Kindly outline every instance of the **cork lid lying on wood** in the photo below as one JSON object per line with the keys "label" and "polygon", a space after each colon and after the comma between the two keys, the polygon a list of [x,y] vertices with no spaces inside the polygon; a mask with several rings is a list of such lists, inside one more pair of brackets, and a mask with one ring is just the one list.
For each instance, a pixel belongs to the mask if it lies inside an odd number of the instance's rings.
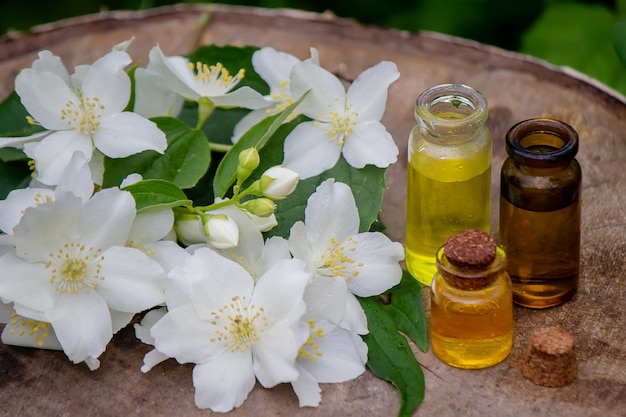
{"label": "cork lid lying on wood", "polygon": [[573,335],[562,328],[556,327],[546,327],[536,331],[530,336],[528,348],[523,358],[522,370],[525,377],[532,382],[538,385],[549,387],[561,387],[573,382],[576,377],[577,371],[577,363],[575,353],[575,341]]}

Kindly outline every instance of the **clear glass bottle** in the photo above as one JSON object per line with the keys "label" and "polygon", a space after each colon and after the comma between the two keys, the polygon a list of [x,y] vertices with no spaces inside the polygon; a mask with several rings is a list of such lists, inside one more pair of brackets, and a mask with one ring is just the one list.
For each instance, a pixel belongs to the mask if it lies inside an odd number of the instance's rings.
{"label": "clear glass bottle", "polygon": [[511,127],[506,136],[506,149],[509,156],[501,168],[499,234],[499,243],[505,250],[509,259],[508,271],[513,282],[514,300],[517,304],[533,308],[545,308],[561,304],[574,296],[578,286],[580,255],[581,191],[582,174],[580,166],[575,158],[578,150],[578,135],[572,127],[560,121],[546,118],[524,120]]}
{"label": "clear glass bottle", "polygon": [[488,115],[487,101],[483,95],[469,86],[461,84],[444,84],[429,88],[418,97],[415,107],[416,125],[411,132],[408,144],[408,171],[406,233],[406,264],[408,269],[417,280],[429,286],[435,273],[435,254],[447,237],[469,228],[490,231],[490,198],[492,143],[490,131],[485,125]]}
{"label": "clear glass bottle", "polygon": [[[430,322],[431,346],[434,354],[444,362],[455,367],[470,369],[484,368],[497,364],[506,358],[511,351],[513,336],[513,307],[511,282],[506,270],[506,256],[502,248],[496,246],[495,239],[486,232],[470,230],[450,237],[437,253],[437,272],[431,285]],[[463,263],[459,263],[456,254],[450,252],[456,248],[450,246],[451,241],[469,256]]]}

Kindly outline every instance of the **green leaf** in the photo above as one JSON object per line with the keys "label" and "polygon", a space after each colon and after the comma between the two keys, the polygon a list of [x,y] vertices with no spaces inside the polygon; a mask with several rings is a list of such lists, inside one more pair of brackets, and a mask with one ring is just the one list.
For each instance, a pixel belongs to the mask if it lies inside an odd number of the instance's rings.
{"label": "green leaf", "polygon": [[342,156],[335,166],[319,175],[299,182],[295,191],[285,199],[277,202],[277,208],[275,214],[279,224],[268,233],[288,238],[290,228],[295,222],[304,220],[304,214],[308,199],[321,183],[330,178],[334,178],[336,182],[342,182],[350,185],[359,212],[360,222],[359,232],[365,232],[370,230],[371,225],[376,221],[382,205],[383,194],[386,187],[384,175],[386,169],[368,165],[361,169],[352,168]]}
{"label": "green leaf", "polygon": [[390,382],[397,388],[401,403],[398,417],[411,417],[423,400],[425,391],[424,375],[404,335],[399,332],[394,321],[384,308],[382,303],[378,297],[371,297],[359,299],[367,317],[369,333],[363,337],[368,347],[368,360],[367,365],[376,376]]}
{"label": "green leaf", "polygon": [[0,105],[0,136],[5,137],[19,137],[28,136],[44,130],[41,126],[29,124],[26,118],[29,114],[21,103],[20,98],[14,91]]}
{"label": "green leaf", "polygon": [[394,322],[400,332],[405,334],[415,343],[418,348],[424,352],[428,351],[427,325],[424,310],[421,285],[408,271],[404,270],[401,282],[386,293],[391,302],[388,304],[383,304],[382,308],[387,312]]}
{"label": "green leaf", "polygon": [[0,200],[5,199],[9,193],[13,190],[27,187],[32,179],[31,172],[26,162],[14,160],[16,161],[0,161]]}
{"label": "green leaf", "polygon": [[239,160],[239,153],[243,150],[251,147],[255,147],[259,150],[263,148],[267,142],[289,116],[301,102],[308,93],[305,93],[303,96],[280,112],[274,115],[267,117],[248,130],[233,146],[224,157],[218,167],[214,181],[214,194],[220,197],[224,197],[236,180],[236,172]]}
{"label": "green leaf", "polygon": [[614,48],[623,65],[626,66],[626,20],[623,20],[616,23],[613,28],[612,33],[612,39]]}
{"label": "green leaf", "polygon": [[178,119],[167,117],[160,117],[152,119],[162,131],[166,134],[168,146],[163,155],[153,151],[147,151],[125,158],[117,159],[105,158],[104,188],[119,185],[124,178],[132,173],[140,173],[144,179],[163,179],[171,182],[184,189],[193,187],[208,170],[211,159],[211,153],[207,139],[201,131],[193,129]]}
{"label": "green leaf", "polygon": [[[615,17],[610,9],[602,5],[577,3],[549,3],[544,12],[528,31],[523,36],[520,51],[540,58],[557,65],[566,65],[599,80],[626,95],[626,70],[614,48],[614,29]],[[618,28],[618,35],[622,29]]]}
{"label": "green leaf", "polygon": [[21,161],[28,161],[30,158],[20,149],[6,147],[8,148],[0,148],[0,160],[4,162]]}
{"label": "green leaf", "polygon": [[190,206],[191,202],[180,188],[174,184],[168,181],[156,179],[143,180],[125,187],[123,189],[130,192],[134,197],[136,204],[136,209],[138,213],[161,210],[183,206]]}

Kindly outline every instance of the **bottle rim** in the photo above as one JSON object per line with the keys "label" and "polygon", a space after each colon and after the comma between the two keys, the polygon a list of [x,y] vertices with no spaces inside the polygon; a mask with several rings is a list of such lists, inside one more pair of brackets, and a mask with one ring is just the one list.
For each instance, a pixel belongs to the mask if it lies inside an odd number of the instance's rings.
{"label": "bottle rim", "polygon": [[[562,164],[571,160],[576,156],[579,146],[579,138],[577,133],[573,127],[566,123],[555,119],[547,118],[533,118],[518,122],[510,128],[506,135],[506,150],[510,157],[519,160],[526,165],[539,167],[546,166],[552,166]],[[539,134],[550,135],[558,138],[562,141],[562,145],[556,148],[550,143],[551,150],[544,149],[540,152],[533,151],[525,146],[524,140],[532,135],[537,135]]]}
{"label": "bottle rim", "polygon": [[[421,93],[418,97],[415,104],[414,114],[418,123],[424,123],[429,129],[442,128],[452,129],[457,128],[461,125],[477,128],[484,124],[488,116],[488,105],[485,96],[477,90],[465,84],[448,83],[432,86]],[[451,103],[454,107],[458,108],[462,105],[464,110],[454,114],[462,116],[453,118],[445,117],[441,117],[432,109],[437,105],[442,103]]]}
{"label": "bottle rim", "polygon": [[507,264],[507,259],[506,254],[503,248],[499,246],[496,247],[496,255],[493,261],[481,270],[465,270],[456,267],[449,262],[446,257],[443,245],[436,251],[436,267],[439,274],[451,285],[459,289],[472,290],[476,290],[485,288],[493,284],[502,272],[506,272]]}

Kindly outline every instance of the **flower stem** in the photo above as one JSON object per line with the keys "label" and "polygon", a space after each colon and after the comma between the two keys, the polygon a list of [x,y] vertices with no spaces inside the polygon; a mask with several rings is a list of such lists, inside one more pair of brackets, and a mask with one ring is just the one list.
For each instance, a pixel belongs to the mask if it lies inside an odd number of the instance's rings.
{"label": "flower stem", "polygon": [[213,151],[224,153],[228,152],[232,147],[232,145],[223,144],[215,143],[210,143],[210,149]]}

